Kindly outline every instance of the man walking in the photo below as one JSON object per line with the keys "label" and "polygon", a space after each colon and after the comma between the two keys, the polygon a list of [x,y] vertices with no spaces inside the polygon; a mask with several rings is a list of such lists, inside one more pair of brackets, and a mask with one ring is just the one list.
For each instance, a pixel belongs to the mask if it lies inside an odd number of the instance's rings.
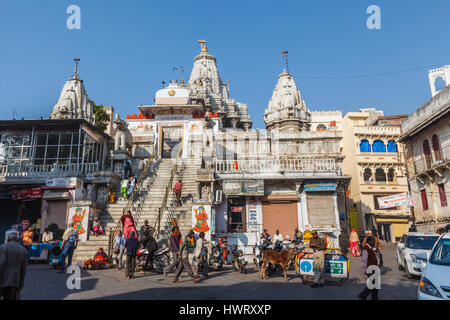
{"label": "man walking", "polygon": [[141,226],[139,234],[139,243],[145,245],[146,242],[150,234],[150,230],[149,221],[147,220],[145,220],[143,226]]}
{"label": "man walking", "polygon": [[171,255],[172,261],[172,262],[169,266],[164,269],[164,275],[167,276],[167,273],[171,271],[178,266],[179,256],[179,248],[181,241],[181,235],[177,226],[176,226],[172,228],[172,234],[170,235],[169,242],[169,251]]}
{"label": "man walking", "polygon": [[17,232],[18,234],[18,230],[19,226],[17,224],[13,224],[15,225],[12,225],[10,229],[8,229],[5,233],[5,237],[4,244],[8,243],[8,235],[11,233],[15,233]]}
{"label": "man walking", "polygon": [[376,253],[379,257],[378,261],[380,267],[383,267],[383,260],[381,251],[382,247],[381,245],[381,241],[378,237],[374,236],[374,232],[372,231],[366,231],[365,234],[366,235],[364,239],[363,240],[362,245],[363,249],[366,245],[368,237],[373,237],[375,242],[374,249]]}
{"label": "man walking", "polygon": [[21,236],[20,235],[20,240],[23,246],[27,251],[28,255],[28,263],[30,263],[31,259],[31,247],[33,242],[34,234],[33,230],[31,229],[29,225],[24,225],[24,230]]}
{"label": "man walking", "polygon": [[72,262],[72,257],[75,249],[76,249],[79,239],[78,233],[74,228],[74,224],[75,223],[71,222],[68,229],[64,232],[62,239],[63,241],[61,245],[61,251],[62,249],[61,257],[62,255],[61,262],[61,269],[57,272],[61,273],[65,273],[66,272],[66,268],[65,261],[67,256],[68,258],[68,262],[67,266],[70,266]]}
{"label": "man walking", "polygon": [[314,230],[312,233],[312,237],[310,241],[309,247],[314,250],[314,282],[312,286],[313,288],[320,287],[324,287],[324,280],[323,276],[324,270],[324,262],[325,258],[324,251],[326,248],[325,243],[323,239],[319,237],[317,231]]}
{"label": "man walking", "polygon": [[183,184],[181,178],[175,185],[173,189],[173,194],[175,195],[177,202],[177,207],[181,205],[181,198],[182,188]]}
{"label": "man walking", "polygon": [[203,265],[203,275],[206,279],[208,276],[208,266],[206,254],[206,250],[205,245],[206,241],[204,238],[206,233],[202,232],[201,232],[197,240],[195,251],[195,256],[197,261],[195,274],[197,278],[199,275],[200,266]]}
{"label": "man walking", "polygon": [[193,280],[194,284],[200,280],[200,277],[195,277],[195,276],[192,271],[189,261],[188,256],[188,244],[190,240],[194,235],[193,231],[191,230],[190,232],[186,233],[181,243],[179,251],[180,255],[179,263],[177,269],[175,273],[175,277],[173,281],[173,283],[179,283],[179,277],[184,269],[185,269],[188,274]]}
{"label": "man walking", "polygon": [[26,249],[21,246],[18,242],[19,238],[19,233],[16,231],[8,234],[7,243],[0,246],[0,296],[5,300],[18,300],[20,297],[20,292],[24,286],[25,275],[27,266],[27,258],[28,254]]}
{"label": "man walking", "polygon": [[114,259],[117,265],[118,270],[122,269],[123,265],[123,256],[125,249],[125,238],[121,230],[119,230],[117,235],[115,239],[114,250]]}
{"label": "man walking", "polygon": [[125,271],[126,277],[127,280],[133,278],[134,278],[135,264],[136,256],[138,248],[138,240],[135,236],[135,231],[130,231],[130,237],[125,240],[125,247],[127,252],[126,265]]}
{"label": "man walking", "polygon": [[[362,267],[365,275],[369,276],[373,275],[367,272],[367,269],[371,266],[378,266],[378,260],[374,249],[375,247],[375,238],[371,236],[368,236],[366,244],[362,252]],[[357,297],[365,301],[371,293],[372,300],[378,300],[378,289],[374,288],[370,290],[367,285],[364,289]]]}

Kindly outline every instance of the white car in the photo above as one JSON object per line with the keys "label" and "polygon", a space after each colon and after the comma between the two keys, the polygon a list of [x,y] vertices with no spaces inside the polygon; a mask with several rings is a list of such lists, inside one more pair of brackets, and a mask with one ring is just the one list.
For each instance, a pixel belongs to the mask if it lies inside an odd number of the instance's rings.
{"label": "white car", "polygon": [[[418,290],[418,300],[450,300],[450,233],[442,235],[435,245],[429,257],[429,259],[425,269],[423,272]],[[417,256],[424,259],[426,255],[420,254]]]}
{"label": "white car", "polygon": [[[399,270],[405,270],[408,278],[421,275],[427,263],[428,258],[433,247],[440,236],[434,233],[428,233],[411,232],[404,234],[398,243],[396,253]],[[422,253],[427,257],[423,260],[417,256]]]}

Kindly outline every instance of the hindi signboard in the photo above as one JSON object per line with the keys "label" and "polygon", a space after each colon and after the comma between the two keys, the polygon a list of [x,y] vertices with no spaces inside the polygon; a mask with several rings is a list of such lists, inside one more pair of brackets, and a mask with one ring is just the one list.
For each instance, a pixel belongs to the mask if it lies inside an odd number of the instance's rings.
{"label": "hindi signboard", "polygon": [[326,180],[306,180],[304,186],[304,190],[308,192],[317,191],[335,191],[337,186],[335,182],[336,181]]}
{"label": "hindi signboard", "polygon": [[232,179],[228,180],[224,180],[223,185],[223,191],[226,195],[231,196],[235,195],[236,196],[264,196],[264,180],[260,179],[245,179],[240,180],[236,179]]}
{"label": "hindi signboard", "polygon": [[393,208],[399,206],[403,206],[405,205],[412,206],[412,199],[409,195],[408,193],[404,193],[400,194],[394,195],[378,198],[378,205],[380,209],[386,209]]}

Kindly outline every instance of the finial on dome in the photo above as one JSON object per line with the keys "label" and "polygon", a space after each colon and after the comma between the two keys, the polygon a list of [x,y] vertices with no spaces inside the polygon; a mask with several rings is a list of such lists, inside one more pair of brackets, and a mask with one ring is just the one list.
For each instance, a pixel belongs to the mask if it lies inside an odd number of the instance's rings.
{"label": "finial on dome", "polygon": [[289,51],[285,50],[283,52],[282,50],[282,55],[284,58],[285,65],[286,67],[285,71],[289,74],[288,65],[288,52]]}
{"label": "finial on dome", "polygon": [[201,46],[201,52],[204,53],[208,53],[208,50],[206,44],[206,40],[198,40],[198,42]]}
{"label": "finial on dome", "polygon": [[74,76],[75,78],[79,78],[79,75],[77,70],[78,64],[80,60],[79,58],[74,58],[76,59],[72,59],[75,61]]}

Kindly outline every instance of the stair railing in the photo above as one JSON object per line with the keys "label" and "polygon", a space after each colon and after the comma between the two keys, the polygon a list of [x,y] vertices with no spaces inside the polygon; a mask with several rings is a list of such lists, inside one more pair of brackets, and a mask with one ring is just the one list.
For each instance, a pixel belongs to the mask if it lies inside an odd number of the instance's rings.
{"label": "stair railing", "polygon": [[172,192],[172,188],[173,180],[177,172],[178,164],[178,162],[180,158],[182,150],[182,146],[178,151],[174,166],[173,165],[169,181],[167,185],[165,193],[161,207],[159,208],[158,217],[156,221],[155,220],[154,231],[154,237],[156,238],[160,233],[161,218],[167,206],[167,202],[170,192]]}
{"label": "stair railing", "polygon": [[[130,198],[129,198],[125,207],[122,212],[125,213],[131,209],[133,205],[137,195],[141,190],[142,186],[153,163],[154,155],[151,155],[147,161],[147,162],[143,169],[141,170],[141,174],[137,183]],[[121,223],[120,218],[114,229],[110,231],[109,239],[108,244],[108,254],[110,258],[112,253],[112,248],[115,241],[115,237],[123,228],[122,221]]]}

